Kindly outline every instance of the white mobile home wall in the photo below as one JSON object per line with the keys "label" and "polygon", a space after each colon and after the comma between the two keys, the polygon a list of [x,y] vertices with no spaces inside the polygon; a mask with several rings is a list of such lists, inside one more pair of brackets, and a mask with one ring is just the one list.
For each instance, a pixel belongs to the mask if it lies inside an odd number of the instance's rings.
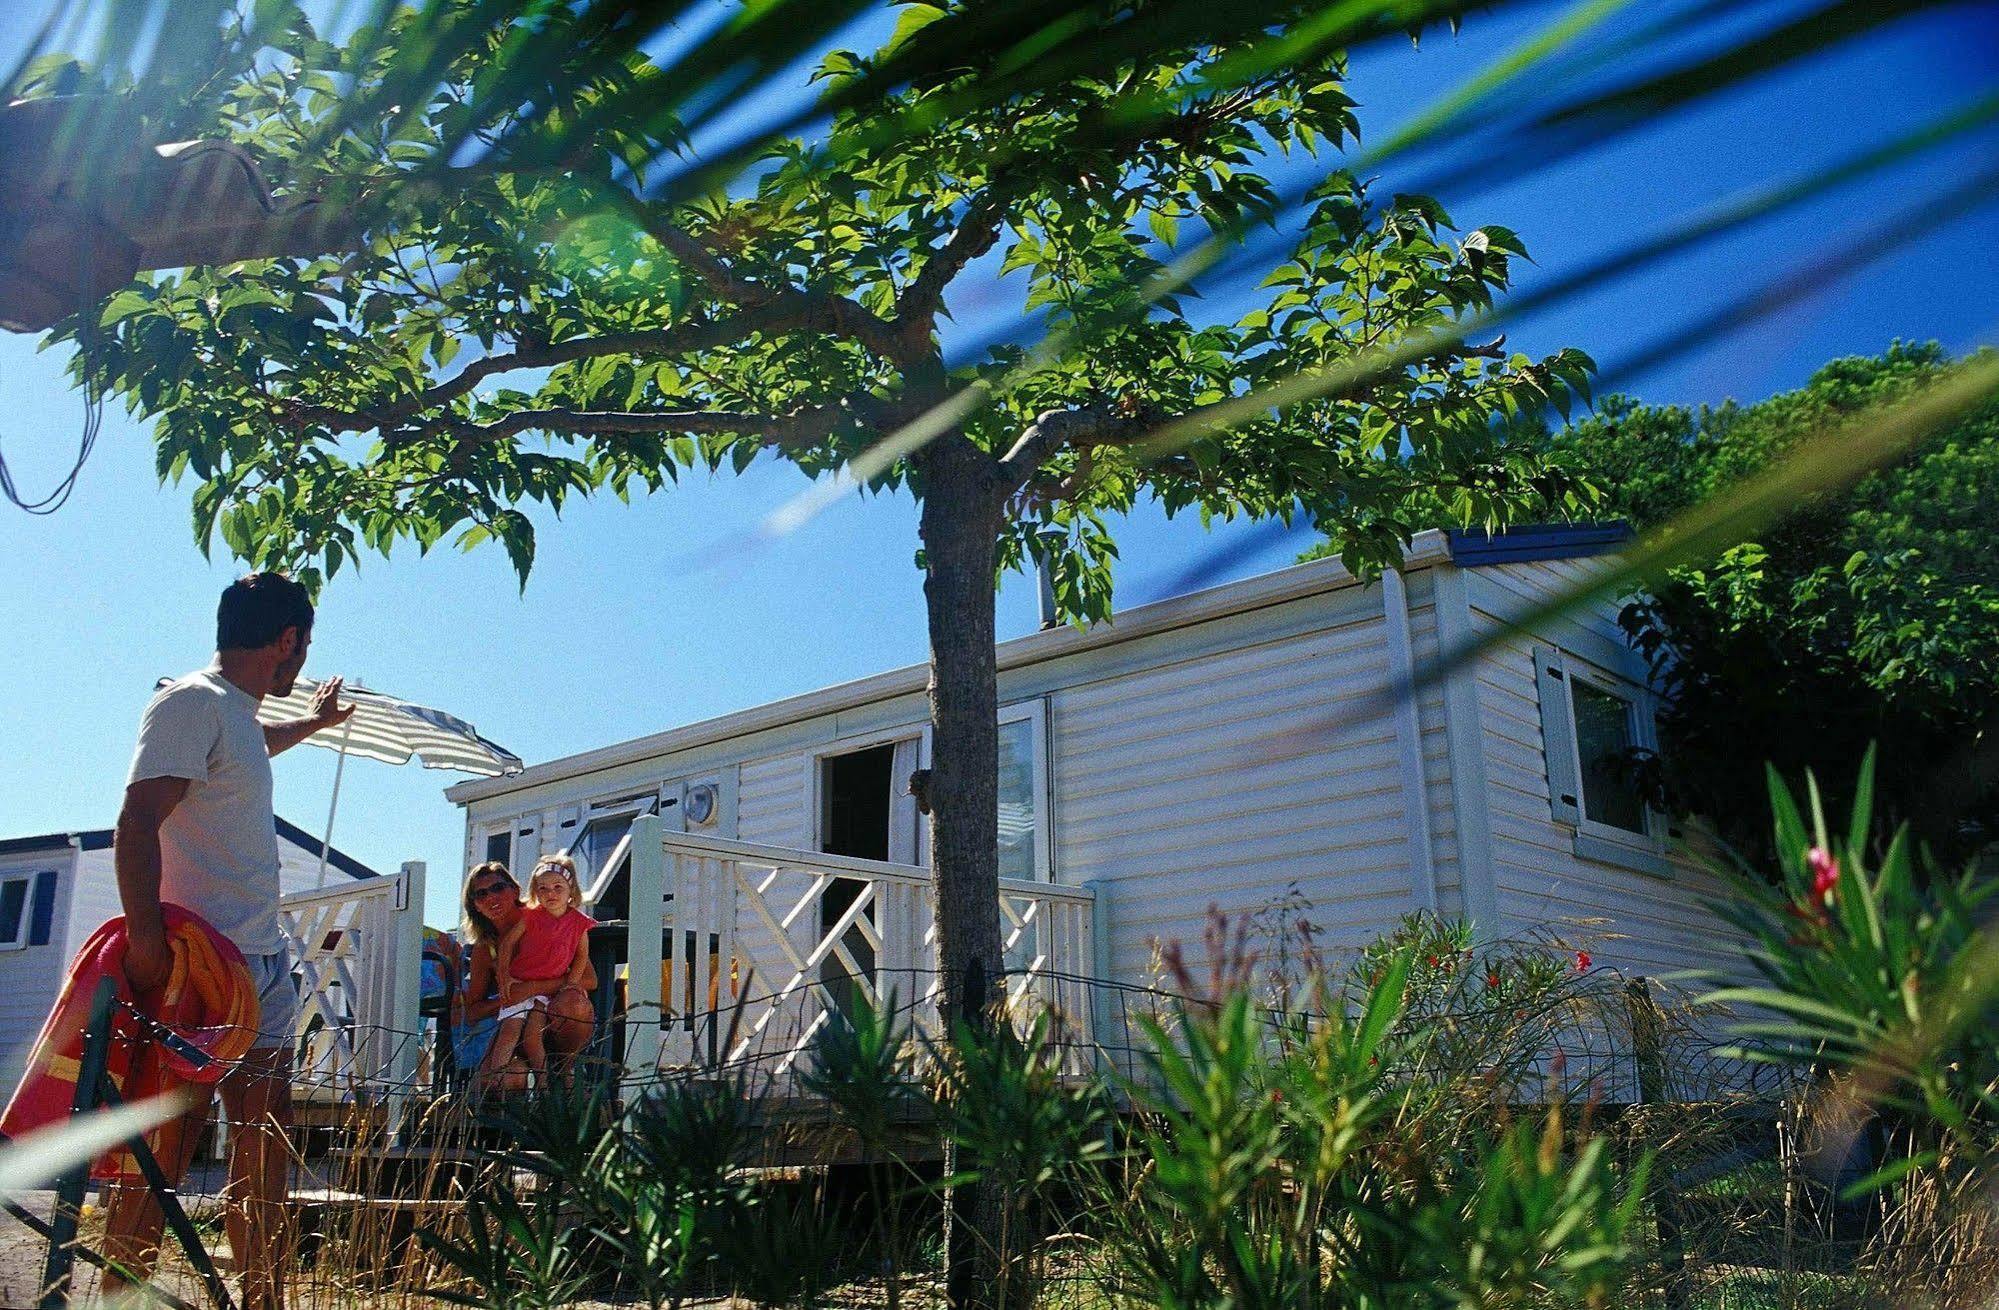
{"label": "white mobile home wall", "polygon": [[[67,923],[67,942],[60,967],[65,967],[86,938],[106,921],[122,913],[111,846],[80,850],[66,919],[59,913],[57,923]],[[318,885],[318,855],[279,835],[280,884],[283,895],[312,890]],[[326,886],[338,886],[354,880],[350,874],[329,864],[326,873]]]}
{"label": "white mobile home wall", "polygon": [[[1700,902],[1714,887],[1684,862],[1658,855],[1644,873],[1586,858],[1551,816],[1532,650],[1539,640],[1623,678],[1637,672],[1608,602],[1548,633],[1516,636],[1407,703],[1385,692],[1397,678],[1524,607],[1584,565],[1570,561],[1457,568],[1442,534],[1424,534],[1409,551],[1405,573],[1363,587],[1333,561],[1321,561],[1122,613],[1109,626],[1039,632],[999,647],[1002,710],[1038,705],[1044,729],[1050,875],[1059,883],[1094,886],[1108,929],[1108,974],[1124,984],[1155,981],[1160,943],[1183,942],[1196,964],[1210,906],[1239,921],[1298,892],[1324,947],[1356,947],[1419,908],[1473,916],[1488,937],[1554,924],[1565,938],[1587,939],[1599,962],[1655,973],[1726,953],[1718,926]],[[925,669],[909,668],[542,765],[514,778],[463,783],[448,794],[467,808],[467,863],[481,859],[489,832],[532,832],[515,863],[579,830],[593,804],[657,788],[670,800],[706,781],[723,797],[707,834],[806,850],[815,846],[816,759],[833,751],[900,739],[922,749]]]}
{"label": "white mobile home wall", "polygon": [[[55,1000],[69,959],[63,928],[69,914],[80,852],[72,840],[44,847],[0,854],[0,878],[28,877],[32,888],[36,879],[52,873],[53,903],[47,941],[0,951],[0,1083],[5,1083],[0,1095],[13,1089],[35,1039]],[[32,889],[26,913],[33,913]]]}

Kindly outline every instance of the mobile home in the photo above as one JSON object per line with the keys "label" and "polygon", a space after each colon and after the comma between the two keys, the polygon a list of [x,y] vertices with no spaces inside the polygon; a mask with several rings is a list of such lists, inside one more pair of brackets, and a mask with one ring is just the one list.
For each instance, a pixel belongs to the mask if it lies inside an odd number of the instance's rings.
{"label": "mobile home", "polygon": [[[1609,761],[1653,742],[1653,698],[1608,600],[1552,619],[1532,617],[1625,540],[1618,526],[1557,526],[1501,534],[1429,532],[1412,542],[1401,570],[1364,585],[1331,559],[1124,611],[1092,629],[1050,628],[999,646],[1001,862],[1011,967],[1030,954],[1052,973],[1149,984],[1161,942],[1199,943],[1211,909],[1242,917],[1287,899],[1303,908],[1328,948],[1358,946],[1419,909],[1469,917],[1488,938],[1564,926],[1602,961],[1642,975],[1729,965],[1741,956],[1703,903],[1722,889],[1712,874],[1675,851],[1665,817],[1649,810]],[[600,918],[709,925],[708,998],[752,972],[769,988],[832,1003],[827,976],[922,965],[924,909],[897,901],[925,897],[926,832],[906,780],[928,760],[924,666],[912,666],[450,788],[466,815],[466,861],[499,859],[524,872],[543,851],[573,852]],[[1494,644],[1409,698],[1393,691],[1440,654],[1495,635]],[[670,867],[646,873],[654,854],[631,837],[664,832]],[[633,935],[632,978],[646,971],[650,948]],[[689,974],[682,1003],[699,1009],[705,985]]]}
{"label": "mobile home", "polygon": [[[113,831],[100,829],[0,839],[0,1078],[16,1075],[59,992],[68,963],[100,924],[121,914],[113,857]],[[314,893],[323,886],[338,889],[379,877],[378,872],[280,816],[276,818],[281,886],[287,896]]]}

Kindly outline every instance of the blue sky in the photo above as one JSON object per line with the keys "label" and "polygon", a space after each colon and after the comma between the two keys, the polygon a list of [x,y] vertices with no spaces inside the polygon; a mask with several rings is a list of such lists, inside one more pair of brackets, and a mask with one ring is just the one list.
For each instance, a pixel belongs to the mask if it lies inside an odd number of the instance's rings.
{"label": "blue sky", "polygon": [[[746,548],[743,537],[805,484],[787,466],[757,465],[742,477],[697,478],[635,503],[574,504],[558,524],[543,517],[538,563],[524,594],[500,552],[404,554],[337,577],[323,599],[310,674],[338,673],[454,711],[531,761],[577,751],[924,658],[914,507],[907,499],[844,500],[791,536]],[[156,677],[201,665],[209,653],[215,595],[240,570],[225,558],[203,559],[188,529],[189,488],[157,485],[145,424],[111,413],[74,499],[51,519],[0,507],[0,777],[0,837],[111,823],[138,716]],[[1805,170],[1891,136],[1989,89],[1999,66],[1999,22],[1988,5],[1921,19],[1502,189],[1442,198],[1461,224],[1502,223],[1520,232],[1538,262],[1518,277],[1523,288],[1672,223],[1736,189]],[[1893,338],[1938,339],[1958,351],[1991,339],[1999,308],[1999,205],[1989,205],[1752,330],[1623,382],[1644,398],[1692,403],[1755,398],[1801,382],[1828,357],[1883,349]],[[1609,366],[1664,331],[1883,220],[1907,202],[1999,157],[1999,139],[1988,133],[1736,238],[1513,327],[1511,343],[1534,354],[1578,345]],[[346,775],[335,843],[381,868],[420,858],[432,868],[432,920],[447,920],[461,857],[460,813],[440,796],[446,775],[359,762]],[[49,486],[73,457],[84,405],[34,339],[0,335],[0,449],[29,495]],[[1523,37],[1526,20],[1515,15],[1358,58],[1351,74],[1365,132],[1373,139]],[[1122,603],[1158,598],[1190,566],[1237,537],[1142,512],[1123,527]],[[301,747],[277,764],[279,812],[315,831],[324,820],[335,757]],[[1244,552],[1222,576],[1244,576],[1286,564],[1306,540],[1297,535]],[[1034,625],[1033,587],[1014,582],[999,597],[1003,637]],[[25,5],[0,7],[0,58],[16,50],[39,15]]]}

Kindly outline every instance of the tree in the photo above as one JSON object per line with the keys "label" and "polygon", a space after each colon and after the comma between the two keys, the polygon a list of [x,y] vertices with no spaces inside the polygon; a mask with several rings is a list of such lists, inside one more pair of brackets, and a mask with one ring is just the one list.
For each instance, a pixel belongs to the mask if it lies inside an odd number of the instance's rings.
{"label": "tree", "polygon": [[[1656,773],[1672,805],[1708,818],[1740,850],[1768,853],[1770,837],[1762,773],[1766,759],[1792,779],[1811,769],[1838,808],[1850,804],[1854,764],[1878,741],[1877,804],[1891,823],[1903,823],[1952,861],[1999,834],[1999,767],[1992,755],[1999,724],[1999,552],[1989,518],[1999,498],[1999,405],[1987,404],[1844,493],[1810,500],[1760,538],[1738,544],[1704,567],[1676,570],[1622,613],[1627,634],[1648,658],[1664,697]],[[1594,416],[1551,436],[1550,454],[1605,491],[1609,511],[1651,528],[1781,458],[1801,441],[1877,404],[1901,397],[1958,369],[1937,346],[1897,343],[1880,357],[1835,359],[1797,390],[1754,403],[1693,410],[1609,397]]]}
{"label": "tree", "polygon": [[[1081,622],[1109,615],[1112,516],[1145,498],[1205,517],[1312,515],[1358,569],[1391,562],[1414,526],[1408,507],[1442,495],[1479,518],[1572,497],[1567,475],[1499,445],[1504,420],[1567,402],[1585,387],[1591,361],[1572,350],[1538,361],[1444,335],[1426,352],[1396,347],[1490,305],[1523,247],[1500,226],[1459,233],[1432,199],[1386,196],[1329,164],[1258,308],[1234,320],[1192,313],[1193,293],[1152,295],[1181,233],[1221,232],[1248,258],[1252,226],[1281,212],[1264,166],[1278,153],[1333,154],[1355,138],[1341,52],[1302,44],[1289,63],[1264,59],[1253,31],[1236,43],[1187,39],[986,105],[953,93],[975,76],[964,68],[843,99],[822,141],[781,143],[738,185],[671,205],[647,199],[645,160],[677,140],[674,125],[629,109],[657,70],[635,53],[609,63],[564,112],[590,124],[553,171],[483,171],[398,189],[458,137],[478,70],[529,32],[528,21],[497,23],[485,47],[460,55],[434,97],[321,142],[314,129],[383,76],[401,17],[336,45],[295,23],[251,69],[215,91],[218,119],[286,188],[358,187],[383,205],[367,247],[350,255],[193,270],[129,287],[72,327],[84,376],[158,419],[158,468],[169,480],[193,473],[195,531],[260,566],[289,567],[317,584],[369,551],[499,542],[526,580],[535,532],[520,504],[664,485],[685,468],[742,468],[764,455],[918,499],[932,670],[932,853],[947,1014],[976,1017],[999,968],[994,583],[1001,570],[1045,563],[1064,613]],[[997,274],[1049,344],[950,345],[949,312]],[[603,31],[557,5],[535,8],[534,48],[552,67],[584,66]],[[947,11],[912,4],[886,50],[829,55],[816,76],[848,90]],[[1241,398],[1297,376],[1332,379],[1279,406]]]}

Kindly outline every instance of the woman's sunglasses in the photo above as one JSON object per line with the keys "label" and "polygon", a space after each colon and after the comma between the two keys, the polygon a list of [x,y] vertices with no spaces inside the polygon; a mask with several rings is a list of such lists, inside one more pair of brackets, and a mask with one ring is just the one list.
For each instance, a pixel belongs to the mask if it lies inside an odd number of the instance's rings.
{"label": "woman's sunglasses", "polygon": [[496,882],[472,889],[471,895],[474,900],[485,900],[503,892],[513,892],[517,890],[510,884]]}

